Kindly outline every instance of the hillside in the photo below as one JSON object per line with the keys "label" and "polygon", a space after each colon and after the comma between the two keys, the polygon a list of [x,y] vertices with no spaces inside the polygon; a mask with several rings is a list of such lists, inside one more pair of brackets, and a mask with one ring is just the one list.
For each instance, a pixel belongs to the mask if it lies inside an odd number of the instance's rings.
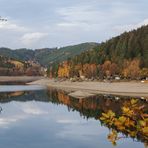
{"label": "hillside", "polygon": [[23,70],[26,66],[26,64],[20,61],[19,61],[12,59],[2,56],[0,56],[0,76],[9,75],[16,75],[18,72],[20,75],[20,70],[23,71],[22,68]]}
{"label": "hillside", "polygon": [[35,64],[37,63],[33,63],[30,61],[22,61],[12,58],[5,57],[1,55],[0,56],[0,76],[19,76],[23,75],[32,76],[37,76],[44,75],[44,72],[40,66],[41,65]]}
{"label": "hillside", "polygon": [[0,68],[13,68],[15,65],[13,63],[12,64],[8,58],[1,56],[0,57]]}
{"label": "hillside", "polygon": [[98,44],[96,43],[83,43],[81,44],[70,46],[60,48],[56,48],[51,50],[42,49],[38,50],[35,50],[35,58],[40,64],[44,65],[48,65],[50,63],[59,62],[69,59],[67,58],[71,58],[77,55],[78,55],[84,51],[86,51],[93,48]]}
{"label": "hillside", "polygon": [[105,42],[102,43],[95,47],[91,50],[83,52],[80,55],[76,56],[70,60],[63,63],[60,63],[58,67],[56,65],[56,69],[54,65],[50,66],[50,76],[69,77],[80,76],[84,76],[88,78],[97,77],[103,79],[101,78],[108,77],[113,77],[116,75],[120,75],[120,77],[133,79],[137,78],[146,77],[148,76],[148,24],[147,26],[143,26],[137,30],[133,30],[129,32],[126,32]]}
{"label": "hillside", "polygon": [[28,49],[24,49],[12,50],[8,48],[1,47],[0,50],[0,55],[6,57],[15,59],[23,61],[26,61],[32,59],[34,56],[34,51]]}
{"label": "hillside", "polygon": [[59,48],[48,48],[32,50],[28,49],[22,49],[12,50],[8,48],[0,48],[0,55],[10,58],[11,58],[23,61],[33,60],[33,61],[38,63],[42,65],[42,66],[46,66],[50,63],[52,63],[56,61],[60,62],[69,58],[71,58],[75,56],[76,55],[80,54],[82,52],[90,49],[97,45],[96,43],[83,43],[78,45],[70,46]]}

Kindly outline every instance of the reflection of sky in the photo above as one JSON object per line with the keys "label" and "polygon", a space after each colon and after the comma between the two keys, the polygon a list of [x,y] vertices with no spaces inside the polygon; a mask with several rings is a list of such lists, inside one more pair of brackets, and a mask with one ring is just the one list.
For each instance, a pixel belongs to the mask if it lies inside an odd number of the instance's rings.
{"label": "reflection of sky", "polygon": [[47,88],[45,86],[35,85],[25,85],[27,86],[21,85],[0,85],[0,92],[8,92],[21,91],[25,91],[38,90],[42,90]]}
{"label": "reflection of sky", "polygon": [[[106,139],[109,130],[105,127],[101,127],[99,121],[96,121],[93,119],[86,120],[81,117],[78,112],[68,112],[68,108],[62,105],[57,106],[50,103],[46,103],[33,101],[23,102],[18,102],[12,101],[12,102],[5,104],[0,105],[3,109],[2,114],[0,114],[0,147],[5,148],[48,148],[50,147],[55,148],[59,147],[68,148],[94,148],[110,148],[111,144]],[[130,146],[130,148],[135,147],[133,148],[138,148],[143,147],[142,144],[134,142],[130,139],[125,139],[124,142],[120,141],[118,145],[119,147],[124,148]]]}

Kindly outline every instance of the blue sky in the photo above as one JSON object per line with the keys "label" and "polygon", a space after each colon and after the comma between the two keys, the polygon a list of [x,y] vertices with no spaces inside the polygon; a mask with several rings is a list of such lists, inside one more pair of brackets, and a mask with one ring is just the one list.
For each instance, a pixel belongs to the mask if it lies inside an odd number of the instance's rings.
{"label": "blue sky", "polygon": [[8,19],[8,22],[0,22],[0,46],[14,48],[20,48],[24,47],[29,48],[57,47],[81,43],[82,42],[101,42],[106,40],[123,32],[148,24],[148,0],[0,0],[0,16]]}

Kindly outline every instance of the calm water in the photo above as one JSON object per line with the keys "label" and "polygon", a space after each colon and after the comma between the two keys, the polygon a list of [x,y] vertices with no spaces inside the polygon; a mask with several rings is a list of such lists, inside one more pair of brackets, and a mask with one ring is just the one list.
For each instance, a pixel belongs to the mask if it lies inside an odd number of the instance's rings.
{"label": "calm water", "polygon": [[[131,125],[128,127],[123,128],[120,123],[116,122],[115,118],[123,117],[132,120],[137,123],[132,117],[126,117],[129,116],[122,113],[122,108],[132,102],[130,97],[122,98],[124,97],[104,96],[97,96],[92,98],[80,99],[82,100],[71,98],[63,92],[58,92],[54,90],[46,90],[39,86],[30,86],[27,89],[26,86],[0,86],[0,107],[1,111],[0,116],[0,147],[3,148],[57,148],[61,147],[66,148],[109,148],[114,147],[115,143],[117,148],[142,148],[146,147],[148,138],[147,132],[144,130],[142,131]],[[148,103],[144,100],[142,101],[134,102],[135,103],[133,107],[139,107],[142,113],[147,114],[148,112]],[[102,119],[103,113],[108,113],[108,111],[113,112],[114,119],[109,120],[105,119],[105,120]],[[147,123],[142,126],[142,128],[146,129]],[[135,117],[135,118],[140,115],[137,113]],[[143,118],[139,117],[139,122]],[[16,87],[19,88],[19,92],[17,91]],[[5,90],[8,92],[1,92]],[[138,110],[137,108],[134,110]]]}

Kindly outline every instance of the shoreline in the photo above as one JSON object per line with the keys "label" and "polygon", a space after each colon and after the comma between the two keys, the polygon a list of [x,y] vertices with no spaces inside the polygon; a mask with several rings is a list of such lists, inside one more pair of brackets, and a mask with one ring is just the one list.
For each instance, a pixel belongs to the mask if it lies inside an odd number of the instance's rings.
{"label": "shoreline", "polygon": [[7,82],[5,83],[10,82],[19,82],[17,83],[22,82],[27,83],[35,81],[40,80],[44,78],[43,76],[0,76],[0,83],[3,83]]}
{"label": "shoreline", "polygon": [[47,78],[43,78],[45,79],[41,79],[27,84],[36,85],[43,85],[48,87],[57,89],[62,90],[68,93],[68,95],[77,98],[83,98],[91,96],[94,96],[98,94],[107,94],[124,96],[141,97],[148,97],[148,83],[134,82],[111,82],[113,83],[105,82],[77,82],[65,81],[59,82],[61,81],[55,81]]}
{"label": "shoreline", "polygon": [[72,82],[68,80],[64,81],[56,81],[53,79],[37,76],[0,76],[0,83],[17,82],[19,83],[22,82],[25,84],[30,85],[39,85],[49,88],[65,91],[68,95],[73,97],[76,98],[84,98],[94,96],[99,94],[112,95],[126,96],[137,97],[148,97],[148,83],[143,83],[135,81],[125,82],[100,82],[94,81],[88,82],[84,81],[80,82]]}

